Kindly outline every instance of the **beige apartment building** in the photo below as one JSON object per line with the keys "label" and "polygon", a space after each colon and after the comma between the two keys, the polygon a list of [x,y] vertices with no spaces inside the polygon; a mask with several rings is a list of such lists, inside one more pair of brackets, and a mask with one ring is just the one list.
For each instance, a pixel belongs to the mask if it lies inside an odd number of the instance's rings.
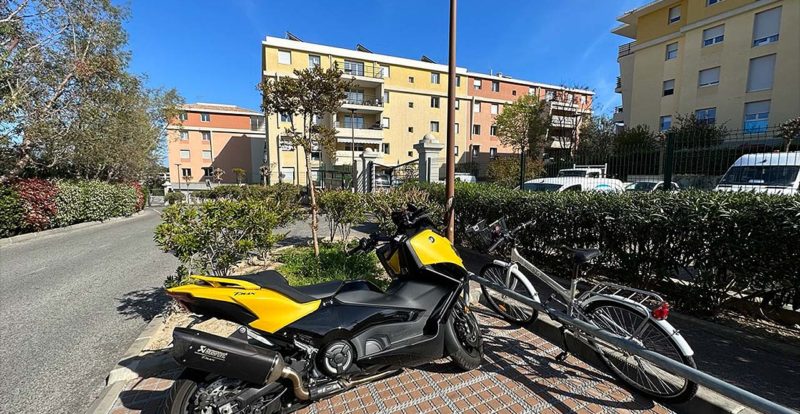
{"label": "beige apartment building", "polygon": [[265,141],[264,134],[264,118],[262,113],[232,105],[204,103],[182,105],[179,119],[172,120],[167,128],[167,151],[171,184],[174,189],[204,189],[215,183],[213,171],[218,168],[225,172],[221,177],[221,183],[237,183],[237,177],[233,170],[239,168],[245,170],[244,182],[256,183],[260,181],[260,172],[259,168],[262,164]]}
{"label": "beige apartment building", "polygon": [[[376,163],[386,166],[395,166],[417,159],[418,155],[413,146],[429,133],[442,143],[446,141],[448,67],[425,58],[417,60],[374,53],[360,45],[354,50],[268,36],[262,43],[262,77],[267,78],[291,76],[294,69],[300,70],[319,65],[324,69],[336,65],[353,84],[340,111],[319,121],[337,127],[337,150],[335,156],[312,151],[312,172],[316,181],[320,170],[330,170],[338,166],[351,165],[354,155],[357,164],[363,151],[378,153]],[[554,118],[554,148],[563,148],[564,136],[577,137],[578,117],[591,114],[592,92],[513,79],[507,76],[473,73],[459,67],[456,72],[456,160],[460,163],[478,162],[481,166],[479,174],[483,175],[487,162],[494,157],[512,152],[498,143],[492,119],[502,111],[502,107],[523,94],[533,93],[553,102]],[[282,173],[285,181],[305,184],[305,157],[301,149],[293,147],[281,138],[290,121],[286,115],[271,115],[267,121],[267,150],[269,163],[273,166],[271,181],[277,182],[278,172]]]}
{"label": "beige apartment building", "polygon": [[616,91],[622,94],[622,106],[615,111],[614,120],[627,126],[646,125],[656,130],[667,129],[678,114],[695,114],[698,118],[725,125],[730,129],[763,130],[800,114],[800,0],[656,0],[626,13],[618,18],[622,25],[614,29],[614,33],[634,40],[619,47],[618,59],[620,70]]}

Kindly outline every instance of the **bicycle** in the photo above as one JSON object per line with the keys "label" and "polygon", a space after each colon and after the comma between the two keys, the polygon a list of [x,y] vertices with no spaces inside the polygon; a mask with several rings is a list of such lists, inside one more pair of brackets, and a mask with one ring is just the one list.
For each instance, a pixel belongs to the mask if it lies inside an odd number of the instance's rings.
{"label": "bicycle", "polygon": [[[542,307],[553,319],[562,323],[561,331],[564,338],[564,352],[555,358],[562,362],[568,355],[565,333],[568,329],[577,339],[594,349],[600,358],[618,378],[644,394],[662,401],[676,403],[690,400],[697,392],[697,384],[669,373],[645,360],[569,326],[549,304],[554,300],[564,307],[568,316],[582,320],[691,367],[696,368],[691,347],[674,327],[666,321],[670,306],[658,294],[611,283],[593,283],[581,278],[581,268],[601,255],[600,249],[563,248],[569,253],[573,268],[569,289],[565,287],[524,258],[517,249],[518,233],[533,225],[535,221],[528,221],[509,231],[503,218],[486,226],[484,219],[467,230],[477,236],[478,244],[490,245],[487,251],[491,254],[506,244],[510,249],[510,261],[495,260],[481,268],[480,277],[541,304],[537,291],[520,267],[551,288],[554,292]],[[516,324],[529,325],[538,318],[538,310],[482,284],[481,289],[489,307],[508,321]],[[578,293],[578,283],[588,283],[591,288]]]}

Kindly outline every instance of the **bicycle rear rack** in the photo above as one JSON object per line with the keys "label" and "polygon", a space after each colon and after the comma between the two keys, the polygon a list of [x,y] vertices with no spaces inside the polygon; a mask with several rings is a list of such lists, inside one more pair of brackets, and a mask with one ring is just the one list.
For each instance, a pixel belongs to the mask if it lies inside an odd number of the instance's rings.
{"label": "bicycle rear rack", "polygon": [[632,288],[626,286],[605,282],[599,282],[591,289],[581,294],[579,300],[585,300],[592,296],[599,295],[620,297],[637,303],[649,309],[656,307],[666,302],[661,296],[653,292]]}

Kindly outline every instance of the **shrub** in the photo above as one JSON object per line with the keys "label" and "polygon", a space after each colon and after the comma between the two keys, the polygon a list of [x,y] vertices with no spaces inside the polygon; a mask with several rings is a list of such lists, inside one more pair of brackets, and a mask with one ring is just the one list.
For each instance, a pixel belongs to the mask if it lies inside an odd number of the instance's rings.
{"label": "shrub", "polygon": [[22,204],[22,201],[17,192],[12,186],[0,185],[0,237],[6,237],[14,235],[18,232],[25,211]]}
{"label": "shrub", "polygon": [[173,191],[166,194],[164,199],[166,203],[170,205],[179,204],[183,203],[185,200],[185,195],[181,192],[177,191]]}
{"label": "shrub", "polygon": [[[800,197],[745,193],[701,192],[697,191],[611,194],[597,193],[527,193],[491,185],[457,184],[456,189],[457,239],[466,240],[466,227],[482,219],[489,221],[508,215],[510,227],[533,218],[537,224],[520,235],[520,249],[539,263],[561,271],[568,269],[560,246],[598,247],[604,252],[596,269],[609,279],[633,286],[665,292],[681,310],[702,314],[714,313],[731,300],[730,292],[743,296],[768,298],[774,307],[792,303],[795,308],[800,307],[800,248]],[[425,188],[438,203],[444,202],[443,186],[417,186],[416,191]],[[692,283],[688,285],[675,281],[678,275],[693,275]]]}
{"label": "shrub", "polygon": [[319,199],[320,211],[325,217],[329,225],[330,233],[330,240],[333,241],[336,233],[340,232],[342,239],[346,241],[349,237],[352,225],[364,222],[367,208],[364,202],[364,196],[359,193],[355,193],[345,190],[328,190],[320,192]]}
{"label": "shrub", "polygon": [[134,182],[129,185],[134,189],[136,198],[135,211],[141,211],[144,207],[146,203],[146,198],[145,193],[141,185],[137,182]]}
{"label": "shrub", "polygon": [[55,218],[55,224],[58,226],[66,226],[84,221],[86,221],[85,200],[86,195],[82,184],[78,182],[64,181],[57,182],[58,193],[56,197],[57,214]]}
{"label": "shrub", "polygon": [[192,196],[201,200],[258,200],[267,203],[278,215],[278,226],[285,226],[301,217],[303,213],[299,203],[301,187],[289,184],[282,183],[270,186],[250,185],[243,186],[235,185],[224,185],[215,187],[210,190],[204,190],[193,192]]}
{"label": "shrub", "polygon": [[21,180],[16,183],[15,188],[21,200],[24,211],[20,228],[26,231],[38,231],[50,228],[55,217],[57,211],[56,200],[57,189],[55,185],[47,180],[35,178]]}
{"label": "shrub", "polygon": [[103,221],[115,217],[128,216],[137,211],[137,193],[135,189],[128,185],[111,184],[98,181],[89,181],[81,183],[84,193],[84,221]]}
{"label": "shrub", "polygon": [[443,213],[443,202],[439,201],[444,199],[444,187],[440,185],[415,184],[409,183],[397,188],[382,192],[372,193],[367,196],[367,206],[373,214],[381,231],[390,234],[396,232],[396,227],[391,219],[391,213],[398,210],[405,209],[409,203],[428,210],[436,226],[441,226]]}
{"label": "shrub", "polygon": [[204,202],[198,205],[176,204],[165,209],[162,214],[162,223],[156,228],[155,237],[156,244],[164,250],[172,253],[183,263],[193,268],[219,276],[229,275],[232,266],[245,259],[251,251],[260,252],[263,256],[280,238],[272,233],[277,223],[277,215],[264,202],[248,201],[217,200]]}
{"label": "shrub", "polygon": [[378,264],[378,259],[374,253],[368,254],[347,255],[345,251],[347,246],[341,243],[334,243],[321,245],[319,258],[315,257],[312,247],[297,247],[286,250],[279,255],[278,259],[282,264],[278,269],[292,285],[305,285],[319,283],[334,280],[341,280],[364,279],[372,282],[381,287],[387,284],[385,279],[380,278],[382,271]]}
{"label": "shrub", "polygon": [[[492,183],[502,186],[512,188],[519,186],[520,168],[520,161],[519,156],[505,156],[496,158],[489,163],[487,170],[487,176]],[[544,170],[542,161],[528,157],[525,162],[526,180],[532,179],[542,175]]]}

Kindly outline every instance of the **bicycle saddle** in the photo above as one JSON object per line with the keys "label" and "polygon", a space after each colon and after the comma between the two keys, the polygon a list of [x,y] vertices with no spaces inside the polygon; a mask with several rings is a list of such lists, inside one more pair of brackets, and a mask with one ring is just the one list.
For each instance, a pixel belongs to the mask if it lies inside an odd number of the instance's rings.
{"label": "bicycle saddle", "polygon": [[571,255],[571,259],[575,265],[580,265],[588,263],[592,261],[596,258],[601,255],[602,252],[598,249],[590,249],[572,248],[564,246],[562,248],[569,254]]}

